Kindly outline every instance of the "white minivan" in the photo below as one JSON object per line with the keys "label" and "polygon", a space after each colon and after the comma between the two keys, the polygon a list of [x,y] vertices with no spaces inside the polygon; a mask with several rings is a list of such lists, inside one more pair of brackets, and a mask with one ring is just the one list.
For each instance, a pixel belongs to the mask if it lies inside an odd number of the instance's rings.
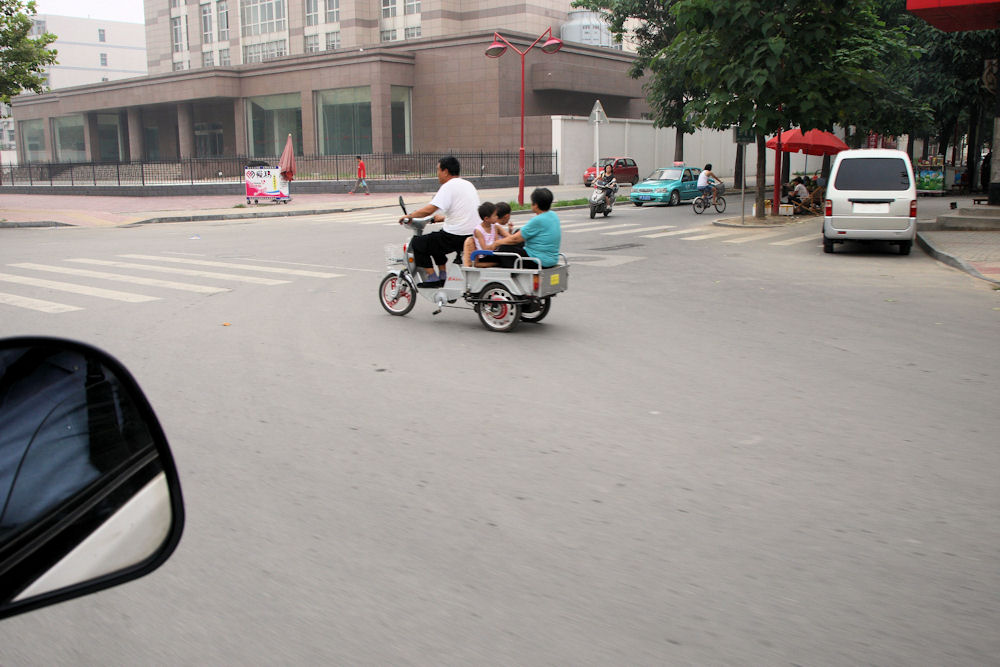
{"label": "white minivan", "polygon": [[903,151],[891,149],[860,149],[843,151],[837,154],[831,172],[826,194],[823,233],[824,253],[834,253],[834,244],[847,240],[862,241],[886,241],[898,245],[900,254],[909,254],[916,235],[917,195],[913,168],[908,155]]}

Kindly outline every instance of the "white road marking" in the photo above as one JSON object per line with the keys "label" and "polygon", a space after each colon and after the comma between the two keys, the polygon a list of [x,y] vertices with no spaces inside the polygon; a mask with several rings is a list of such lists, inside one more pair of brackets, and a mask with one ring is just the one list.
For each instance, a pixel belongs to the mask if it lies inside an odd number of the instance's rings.
{"label": "white road marking", "polygon": [[705,232],[704,228],[696,228],[694,229],[685,229],[667,232],[645,235],[643,235],[643,238],[659,238],[687,234]]}
{"label": "white road marking", "polygon": [[729,236],[739,233],[742,230],[727,230],[723,231],[718,231],[680,239],[683,240],[689,241],[696,240],[701,240]]}
{"label": "white road marking", "polygon": [[66,260],[68,261],[92,265],[107,266],[119,268],[131,268],[154,272],[210,278],[264,285],[272,285],[287,284],[291,281],[251,276],[171,267],[165,267],[136,263],[80,258]]}
{"label": "white road marking", "polygon": [[320,278],[332,278],[343,277],[343,274],[280,268],[274,267],[265,267],[254,265],[224,262],[167,257],[137,254],[124,254],[119,256],[130,259],[136,259],[174,263],[237,269],[302,276]]}
{"label": "white road marking", "polygon": [[578,233],[592,231],[600,231],[610,229],[615,229],[623,227],[632,227],[639,223],[623,223],[621,224],[597,226],[597,227],[592,226],[588,228],[582,228],[567,230],[563,230],[567,233]]}
{"label": "white road marking", "polygon": [[11,264],[12,267],[70,275],[95,278],[129,283],[133,284],[186,291],[205,294],[214,294],[232,291],[227,288],[192,284],[148,278],[66,267],[52,266],[30,263]]}
{"label": "white road marking", "polygon": [[0,281],[8,282],[46,288],[56,290],[115,300],[135,303],[159,300],[159,297],[155,297],[126,292],[91,287],[42,279],[0,273]]}
{"label": "white road marking", "polygon": [[656,231],[668,229],[675,229],[676,225],[660,225],[662,226],[643,227],[643,228],[623,230],[612,232],[605,232],[604,235],[615,235],[634,234],[649,231]]}
{"label": "white road marking", "polygon": [[47,313],[58,313],[82,310],[82,308],[58,303],[15,295],[0,292],[0,304],[4,304]]}
{"label": "white road marking", "polygon": [[758,233],[753,233],[748,231],[747,235],[736,239],[729,239],[722,241],[725,243],[739,244],[759,240],[766,240],[782,236],[788,232],[783,229],[778,231],[769,231]]}
{"label": "white road marking", "polygon": [[807,234],[801,236],[795,237],[785,240],[770,243],[770,245],[775,245],[784,246],[811,241],[819,243],[820,239],[813,234]]}

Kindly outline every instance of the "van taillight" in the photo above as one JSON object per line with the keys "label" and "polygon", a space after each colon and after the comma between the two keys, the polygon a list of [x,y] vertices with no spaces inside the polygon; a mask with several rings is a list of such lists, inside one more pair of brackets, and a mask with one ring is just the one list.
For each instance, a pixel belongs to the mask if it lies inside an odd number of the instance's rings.
{"label": "van taillight", "polygon": [[917,200],[911,200],[909,217],[914,218],[917,216]]}
{"label": "van taillight", "polygon": [[829,217],[832,216],[832,202],[830,199],[826,199],[828,200],[825,200],[825,216]]}

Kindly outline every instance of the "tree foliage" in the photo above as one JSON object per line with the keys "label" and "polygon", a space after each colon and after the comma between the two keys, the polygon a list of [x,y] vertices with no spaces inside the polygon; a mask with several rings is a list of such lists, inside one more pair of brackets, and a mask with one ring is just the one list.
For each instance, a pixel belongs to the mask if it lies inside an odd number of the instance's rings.
{"label": "tree foliage", "polygon": [[35,37],[29,37],[32,26],[32,18],[36,13],[34,0],[30,0],[26,3],[21,0],[0,0],[0,102],[9,104],[12,97],[26,90],[39,93],[43,91],[45,80],[43,75],[46,66],[56,62],[57,52],[47,48],[57,37],[48,33]]}

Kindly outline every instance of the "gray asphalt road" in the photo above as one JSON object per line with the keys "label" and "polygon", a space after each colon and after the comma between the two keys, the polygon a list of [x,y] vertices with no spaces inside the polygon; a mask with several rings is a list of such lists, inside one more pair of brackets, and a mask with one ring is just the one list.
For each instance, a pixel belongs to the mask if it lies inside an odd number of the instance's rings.
{"label": "gray asphalt road", "polygon": [[[584,211],[564,213],[564,250],[573,260],[570,291],[558,297],[546,322],[503,336],[485,331],[473,312],[449,309],[435,317],[423,302],[406,318],[389,317],[376,302],[385,246],[402,235],[375,213],[244,223],[158,225],[128,229],[7,230],[0,245],[0,275],[0,292],[81,309],[46,313],[0,302],[0,335],[41,333],[87,339],[129,365],[157,409],[178,461],[188,508],[187,531],[174,557],[159,572],[123,587],[0,623],[0,664],[668,664],[997,665],[1000,580],[997,484],[1000,297],[983,283],[916,253],[848,246],[824,256],[815,222],[772,230],[722,230],[684,208],[620,208],[606,221],[589,222]],[[211,295],[33,268],[24,264],[168,279],[228,289]],[[23,283],[24,276],[156,296],[156,301],[132,303]],[[150,265],[286,281],[276,285],[152,271]]]}

